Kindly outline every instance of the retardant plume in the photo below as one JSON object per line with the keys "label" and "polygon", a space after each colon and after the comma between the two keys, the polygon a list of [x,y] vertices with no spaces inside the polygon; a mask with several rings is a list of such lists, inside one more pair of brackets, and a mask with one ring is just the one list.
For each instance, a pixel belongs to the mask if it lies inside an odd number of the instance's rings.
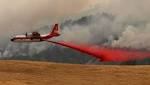
{"label": "retardant plume", "polygon": [[62,41],[58,42],[50,41],[49,42],[57,44],[71,48],[87,54],[92,55],[92,56],[97,58],[101,60],[99,61],[108,62],[122,62],[134,60],[141,60],[146,58],[150,58],[150,52],[143,51],[129,50],[131,51],[123,49],[118,49],[105,47],[95,46],[76,44],[71,43]]}

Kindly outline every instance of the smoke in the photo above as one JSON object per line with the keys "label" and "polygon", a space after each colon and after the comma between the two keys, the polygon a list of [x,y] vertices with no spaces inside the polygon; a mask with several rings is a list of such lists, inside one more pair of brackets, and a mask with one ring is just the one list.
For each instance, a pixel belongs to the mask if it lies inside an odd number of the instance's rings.
{"label": "smoke", "polygon": [[[114,0],[116,1],[109,0],[103,1],[105,0],[101,0],[96,2],[98,3],[90,10],[86,12],[86,17],[83,18],[87,20],[83,20],[81,17],[80,20],[69,20],[73,22],[69,22],[65,27],[64,25],[64,29],[62,32],[62,36],[60,39],[67,41],[69,41],[79,43],[84,43],[95,44],[97,43],[111,46],[116,47],[123,47],[141,49],[145,49],[149,50],[150,48],[150,34],[149,26],[150,18],[150,13],[149,9],[150,1],[144,0]],[[85,24],[80,24],[74,22],[81,22],[81,20],[88,22]]]}
{"label": "smoke", "polygon": [[5,58],[8,59],[6,58],[17,57],[24,57],[29,56],[27,57],[32,57],[36,54],[39,54],[40,52],[45,50],[48,49],[49,45],[50,44],[45,44],[44,42],[42,43],[29,43],[31,44],[27,43],[11,43],[8,45],[3,53],[1,51],[1,57],[0,58]]}
{"label": "smoke", "polygon": [[128,26],[126,29],[119,38],[119,40],[114,40],[112,44],[112,46],[125,47],[129,48],[144,49],[150,50],[150,43],[149,45],[150,41],[150,37],[149,32],[150,34],[150,28],[148,27],[150,27],[148,23],[145,27],[141,28],[137,28],[133,26]]}

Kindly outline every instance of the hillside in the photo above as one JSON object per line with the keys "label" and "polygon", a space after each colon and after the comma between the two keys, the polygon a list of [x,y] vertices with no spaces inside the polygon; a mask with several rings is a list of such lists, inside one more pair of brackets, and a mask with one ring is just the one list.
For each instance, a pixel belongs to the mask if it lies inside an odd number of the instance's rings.
{"label": "hillside", "polygon": [[3,60],[5,61],[0,61],[0,85],[150,85],[150,66],[130,66],[104,65],[79,65],[65,64],[61,64],[46,62],[18,61],[7,61]]}

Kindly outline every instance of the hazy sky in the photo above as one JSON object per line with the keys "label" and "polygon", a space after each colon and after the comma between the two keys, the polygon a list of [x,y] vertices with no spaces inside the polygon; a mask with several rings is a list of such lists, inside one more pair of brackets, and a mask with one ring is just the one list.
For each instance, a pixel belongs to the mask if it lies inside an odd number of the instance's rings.
{"label": "hazy sky", "polygon": [[[119,47],[123,48],[125,47],[129,48],[146,49],[150,50],[150,12],[149,8],[150,4],[150,0],[0,0],[0,42],[0,49],[5,43],[3,42],[8,42],[10,35],[23,33],[27,31],[32,31],[41,27],[48,24],[57,23],[55,22],[61,23],[62,21],[73,17],[72,22],[77,21],[78,21],[80,17],[88,18],[90,14],[90,25],[88,22],[86,25],[78,24],[74,24],[76,25],[69,24],[69,26],[64,26],[63,30],[61,31],[62,35],[60,37],[61,40],[82,43],[92,43],[105,44],[111,46]],[[4,53],[12,55],[12,54],[16,54],[21,49],[26,46],[18,44],[15,45],[14,43],[9,43],[7,46],[6,50]],[[46,45],[41,44],[41,46],[34,43],[36,45],[32,45],[33,43],[30,46],[30,50],[27,50],[33,54],[42,51],[42,50],[47,48],[49,46],[46,42]],[[11,51],[15,51],[14,53]]]}
{"label": "hazy sky", "polygon": [[49,24],[50,22],[55,23],[55,22],[59,22],[64,19],[64,18],[69,16],[73,16],[89,8],[94,4],[96,0],[0,0],[0,40],[1,38],[0,46],[4,45],[3,44],[10,35],[24,32],[24,31],[28,31],[32,30],[34,26],[39,25],[37,26],[44,24]]}
{"label": "hazy sky", "polygon": [[[93,21],[92,26],[89,26],[85,27],[86,29],[81,29],[84,28],[84,27],[76,26],[75,26],[77,29],[66,31],[69,33],[63,32],[68,36],[72,36],[69,34],[73,34],[78,33],[79,36],[77,36],[71,35],[74,37],[70,39],[78,38],[80,38],[76,40],[91,41],[92,37],[95,34],[91,33],[91,29],[96,35],[98,34],[100,38],[99,40],[105,38],[103,37],[107,38],[115,33],[120,34],[119,39],[118,41],[114,41],[113,45],[126,46],[130,47],[131,44],[134,48],[135,47],[143,45],[143,47],[150,47],[149,42],[150,38],[149,34],[150,34],[149,26],[150,28],[150,9],[149,11],[150,1],[148,0],[10,0],[0,0],[0,37],[1,41],[0,43],[0,47],[9,39],[10,35],[21,33],[28,31],[32,31],[35,27],[39,27],[45,24],[60,22],[65,19],[67,18],[65,17],[79,16],[83,13],[88,14],[89,12],[95,14],[95,18],[96,17]],[[104,19],[100,17],[94,12],[98,12],[100,13],[104,12],[106,13],[114,16],[114,21],[110,21],[104,18]],[[126,24],[126,27],[120,27],[125,24]],[[110,28],[105,29],[107,28],[105,27],[110,26]],[[109,32],[107,36],[104,36],[108,33],[106,32]],[[105,35],[101,35],[103,32]],[[121,32],[120,30],[125,30]],[[135,26],[135,24],[137,25],[139,26]],[[142,40],[141,42],[141,38],[142,36]],[[86,11],[89,10],[91,11]],[[108,23],[110,24],[105,24]],[[149,43],[144,43],[147,42]]]}

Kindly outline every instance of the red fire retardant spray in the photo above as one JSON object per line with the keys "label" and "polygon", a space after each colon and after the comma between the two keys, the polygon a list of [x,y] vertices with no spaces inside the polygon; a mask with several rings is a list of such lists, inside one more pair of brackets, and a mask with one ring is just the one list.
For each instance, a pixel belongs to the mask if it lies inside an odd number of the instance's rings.
{"label": "red fire retardant spray", "polygon": [[77,44],[61,41],[57,42],[51,41],[47,41],[49,42],[60,45],[71,48],[76,50],[90,55],[97,58],[101,61],[106,62],[122,62],[136,60],[141,60],[146,58],[150,58],[150,52],[146,51],[133,50],[129,50],[117,48],[112,48],[101,46],[94,46]]}

